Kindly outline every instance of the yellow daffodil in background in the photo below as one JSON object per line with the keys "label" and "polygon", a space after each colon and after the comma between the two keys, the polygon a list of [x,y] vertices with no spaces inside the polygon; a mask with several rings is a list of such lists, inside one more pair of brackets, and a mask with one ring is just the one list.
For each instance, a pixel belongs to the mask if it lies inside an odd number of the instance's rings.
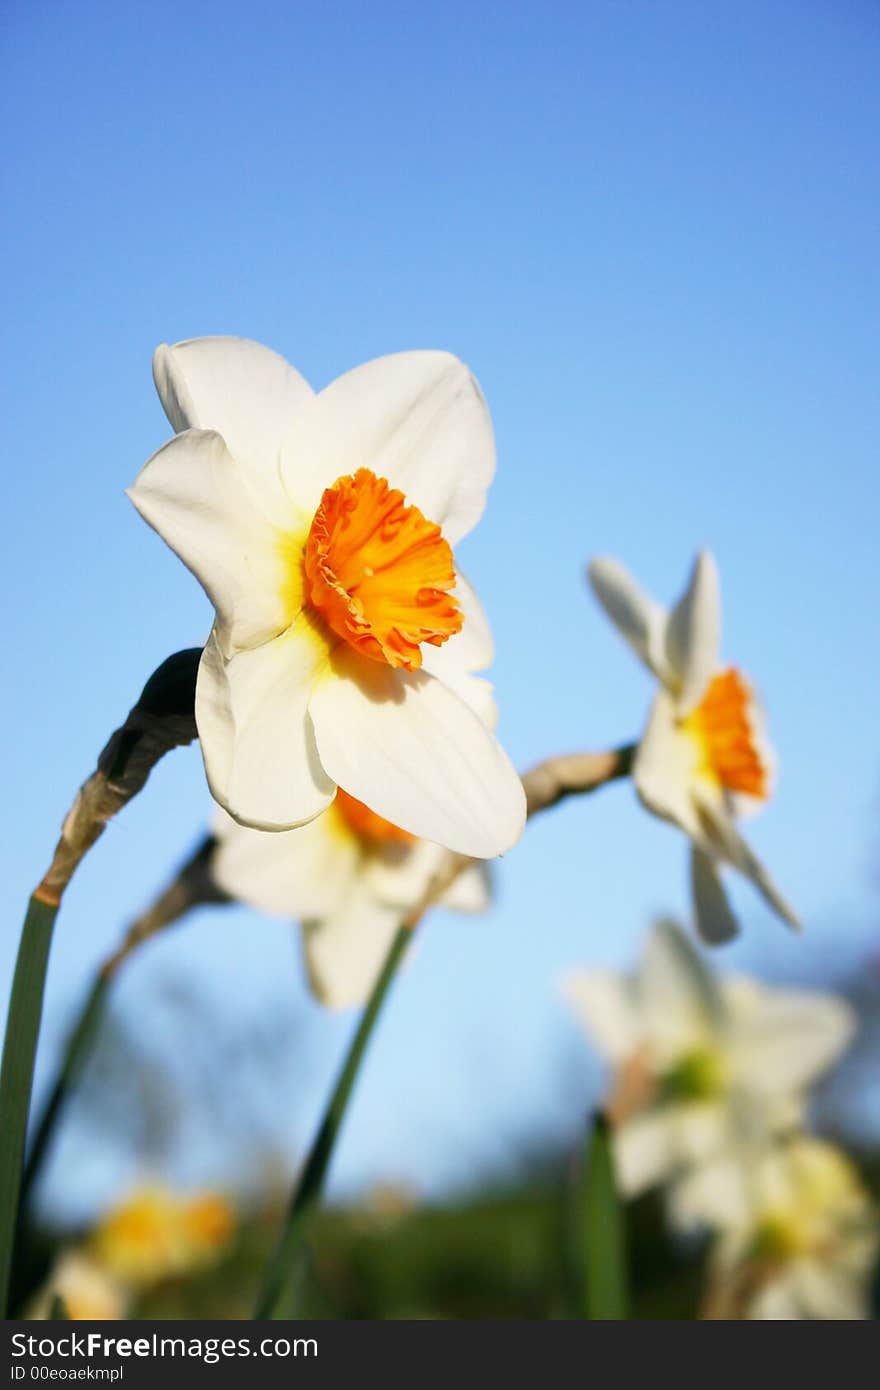
{"label": "yellow daffodil in background", "polygon": [[737,1180],[740,1166],[772,1136],[801,1122],[808,1087],[836,1061],[851,1040],[855,1024],[847,1003],[831,995],[764,987],[743,977],[716,981],[683,930],[663,921],[650,934],[639,966],[632,976],[601,969],[572,972],[564,981],[564,991],[596,1046],[615,1068],[608,1111],[615,1128],[615,1152],[622,1189],[631,1196],[657,1184],[671,1184],[671,1214],[676,1225],[689,1226],[702,1221],[701,1187],[723,1195]]}
{"label": "yellow daffodil in background", "polygon": [[236,1231],[236,1219],[230,1204],[219,1194],[206,1193],[190,1196],[176,1193],[158,1186],[140,1188],[105,1216],[93,1232],[89,1244],[90,1253],[113,1277],[135,1288],[143,1288],[165,1278],[187,1273],[213,1261],[228,1245]]}
{"label": "yellow daffodil in background", "polygon": [[719,874],[720,865],[730,865],[746,876],[780,917],[794,927],[799,921],[740,834],[735,821],[767,800],[772,792],[772,760],[754,690],[737,669],[720,667],[720,600],[717,568],[710,552],[699,554],[686,590],[670,613],[643,591],[629,573],[613,559],[599,557],[589,566],[589,577],[596,596],[615,626],[661,683],[636,756],[632,775],[639,797],[652,813],[679,826],[691,839],[691,873],[696,921],[702,937],[713,944],[731,938],[738,929]]}
{"label": "yellow daffodil in background", "polygon": [[127,1290],[97,1260],[77,1248],[61,1251],[56,1259],[47,1281],[28,1310],[27,1316],[42,1320],[53,1317],[53,1306],[57,1298],[62,1299],[67,1319],[72,1320],[119,1320],[127,1316],[130,1299]]}
{"label": "yellow daffodil in background", "polygon": [[216,800],[237,822],[279,831],[306,823],[328,807],[338,786],[395,826],[470,856],[490,858],[510,848],[523,829],[525,805],[520,781],[492,731],[475,713],[466,691],[471,675],[492,661],[492,637],[479,603],[454,561],[453,547],[478,522],[495,467],[493,432],[486,403],[468,368],[446,352],[407,352],[375,360],[350,371],[318,394],[278,354],[247,340],[214,337],[157,349],[153,373],[165,412],[177,434],[147,462],[129,493],[135,506],[200,580],[215,608],[214,628],[201,661],[195,712],[209,784]]}
{"label": "yellow daffodil in background", "polygon": [[803,1135],[767,1150],[756,1164],[741,1171],[736,1199],[729,1193],[721,1206],[705,1206],[704,1218],[720,1229],[712,1260],[712,1287],[706,1315],[723,1318],[852,1320],[870,1318],[870,1280],[880,1246],[878,1213],[849,1159],[833,1145]]}
{"label": "yellow daffodil in background", "polygon": [[[242,827],[220,811],[213,827],[219,842],[212,863],[213,879],[227,894],[271,915],[300,920],[309,979],[316,996],[329,1007],[343,1008],[363,1003],[370,993],[403,916],[421,900],[447,852],[398,828],[340,789],[329,810],[301,829],[271,834]],[[488,866],[476,863],[466,868],[440,899],[439,905],[466,912],[479,912],[489,906]]]}

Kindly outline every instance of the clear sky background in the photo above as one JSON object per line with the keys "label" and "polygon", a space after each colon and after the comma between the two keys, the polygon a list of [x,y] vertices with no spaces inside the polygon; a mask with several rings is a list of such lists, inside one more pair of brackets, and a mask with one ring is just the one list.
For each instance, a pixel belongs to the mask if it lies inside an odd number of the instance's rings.
{"label": "clear sky background", "polygon": [[[697,546],[713,547],[723,576],[726,656],[752,674],[766,702],[782,768],[778,796],[750,833],[807,924],[796,942],[742,886],[732,890],[747,931],[718,961],[813,979],[863,957],[876,969],[880,818],[877,626],[880,10],[872,0],[650,0],[232,3],[5,0],[2,37],[4,360],[2,376],[4,676],[0,693],[6,792],[0,885],[0,978],[9,980],[24,901],[43,871],[74,788],[163,656],[205,639],[210,607],[193,579],[138,518],[122,490],[169,432],[151,384],[150,357],[156,343],[216,332],[251,336],[284,353],[316,387],[373,355],[414,347],[450,348],[470,363],[483,384],[496,426],[500,465],[486,516],[461,553],[494,621],[502,737],[520,767],[551,753],[626,741],[641,729],[651,685],[585,592],[583,566],[598,551],[619,555],[666,601],[677,595]],[[685,845],[675,831],[644,816],[626,784],[546,816],[498,869],[498,907],[482,921],[435,915],[388,1007],[337,1159],[337,1190],[396,1175],[437,1193],[505,1164],[526,1141],[574,1125],[596,1069],[558,997],[559,974],[572,964],[629,962],[653,913],[687,913]],[[187,1181],[242,1177],[242,1135],[290,1161],[308,1137],[352,1023],[308,1003],[289,927],[234,909],[206,911],[133,964],[116,994],[117,1028],[159,1067],[166,1108],[195,1115],[168,1159]],[[198,834],[210,810],[197,750],[170,757],[89,859],[66,899],[52,956],[40,1081],[94,966]],[[133,1176],[143,1125],[136,1105],[102,1131],[84,1106],[65,1132],[45,1195],[55,1206],[100,1201]]]}

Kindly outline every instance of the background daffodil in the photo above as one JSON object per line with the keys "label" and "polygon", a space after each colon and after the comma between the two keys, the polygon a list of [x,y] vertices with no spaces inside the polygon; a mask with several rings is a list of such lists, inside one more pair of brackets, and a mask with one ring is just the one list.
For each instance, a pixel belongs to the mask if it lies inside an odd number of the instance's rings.
{"label": "background daffodil", "polygon": [[690,838],[693,899],[698,931],[713,944],[730,939],[739,930],[719,873],[721,865],[731,865],[752,882],[774,912],[790,925],[798,927],[798,919],[738,830],[737,820],[767,800],[772,791],[772,756],[753,689],[736,668],[720,668],[720,594],[717,568],[710,551],[698,554],[688,585],[671,613],[645,592],[617,561],[603,556],[592,561],[587,571],[594,593],[616,628],[657,678],[660,686],[634,760],[633,779],[641,802],[656,815],[680,827]]}
{"label": "background daffodil", "polygon": [[862,1320],[870,1317],[870,1282],[880,1244],[878,1212],[852,1163],[838,1147],[803,1134],[767,1150],[756,1163],[740,1173],[739,1201],[728,1200],[712,1214],[719,1230],[712,1257],[712,1290],[708,1307],[715,1317],[773,1320],[815,1319],[828,1320]]}
{"label": "background daffodil", "polygon": [[[304,827],[272,835],[241,826],[220,811],[213,827],[218,841],[212,864],[213,879],[227,894],[271,915],[300,920],[308,978],[316,997],[332,1008],[346,1008],[366,1001],[403,917],[420,902],[446,855],[443,848],[400,831],[340,789],[330,809]],[[488,866],[472,863],[438,899],[438,905],[465,912],[482,912],[489,904]]]}
{"label": "background daffodil", "polygon": [[672,923],[660,922],[649,935],[640,964],[632,975],[603,970],[572,971],[565,979],[564,991],[597,1048],[615,1068],[608,1108],[615,1130],[615,1144],[622,1188],[631,1196],[657,1184],[674,1183],[672,1213],[677,1225],[692,1226],[705,1221],[704,1192],[723,1193],[739,1180],[739,1170],[755,1147],[802,1121],[808,1088],[836,1062],[852,1038],[855,1023],[850,1007],[838,997],[806,991],[768,988],[742,976],[716,981],[686,934]]}

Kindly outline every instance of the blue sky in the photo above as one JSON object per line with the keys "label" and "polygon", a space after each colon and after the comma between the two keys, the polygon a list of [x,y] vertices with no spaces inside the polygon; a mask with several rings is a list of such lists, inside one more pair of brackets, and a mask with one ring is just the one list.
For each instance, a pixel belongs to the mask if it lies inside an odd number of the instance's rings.
{"label": "blue sky", "polygon": [[[200,589],[136,516],[122,490],[168,433],[149,378],[155,344],[207,333],[242,333],[279,349],[318,387],[368,357],[410,347],[448,347],[470,362],[489,397],[500,461],[486,517],[461,553],[494,621],[502,736],[520,767],[553,752],[622,742],[641,728],[651,687],[585,592],[583,565],[597,551],[619,555],[666,601],[678,592],[696,547],[710,544],[723,574],[726,653],[756,679],[782,763],[779,794],[751,834],[807,923],[804,941],[791,940],[744,887],[733,889],[748,931],[720,960],[812,976],[878,946],[877,437],[879,11],[866,0],[525,3],[70,3],[10,0],[3,42],[5,340],[2,427],[7,485],[2,559],[8,675],[0,692],[10,812],[2,845],[0,975],[9,978],[23,901],[43,870],[69,797],[154,666],[169,652],[204,639],[210,612]],[[400,1172],[432,1190],[467,1180],[531,1128],[559,1120],[558,1057],[579,1052],[556,987],[567,965],[630,960],[653,912],[687,910],[684,846],[672,830],[646,818],[625,785],[546,817],[499,868],[498,908],[484,921],[432,920],[384,1021],[336,1168],[341,1186]],[[183,980],[211,1008],[220,1046],[244,1058],[254,1028],[272,1010],[306,1020],[308,1068],[294,1046],[263,1101],[287,1153],[303,1142],[350,1025],[305,1002],[287,927],[234,911],[208,913],[143,956],[120,986],[117,1008],[150,1048],[180,1051],[168,1001]],[[40,1078],[90,970],[196,836],[210,809],[197,753],[172,758],[87,862],[66,901],[53,954]],[[50,1192],[93,1194],[127,1177],[125,1154],[97,1154],[83,1123],[67,1134]],[[222,1156],[203,1134],[179,1160],[194,1181],[211,1175]]]}

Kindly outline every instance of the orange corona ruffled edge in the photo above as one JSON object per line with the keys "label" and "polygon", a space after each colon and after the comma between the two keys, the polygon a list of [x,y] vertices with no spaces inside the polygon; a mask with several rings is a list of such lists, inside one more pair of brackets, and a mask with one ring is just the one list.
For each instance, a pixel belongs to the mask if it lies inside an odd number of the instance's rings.
{"label": "orange corona ruffled edge", "polygon": [[754,722],[754,697],[750,685],[734,667],[716,674],[689,720],[705,751],[707,763],[718,780],[728,791],[766,800],[770,794],[770,769],[759,745]]}
{"label": "orange corona ruffled edge", "polygon": [[460,631],[464,620],[457,601],[449,592],[456,582],[452,551],[437,525],[427,520],[417,507],[406,502],[402,493],[364,467],[354,474],[342,476],[324,492],[307,537],[304,560],[308,601],[334,632],[367,658],[412,671],[422,666],[421,642],[439,645]]}

